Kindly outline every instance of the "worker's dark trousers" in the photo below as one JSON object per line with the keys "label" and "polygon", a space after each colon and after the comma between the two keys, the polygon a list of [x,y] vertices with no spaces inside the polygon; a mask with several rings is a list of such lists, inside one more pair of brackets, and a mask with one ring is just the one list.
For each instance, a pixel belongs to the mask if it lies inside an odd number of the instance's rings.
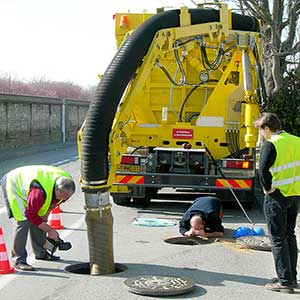
{"label": "worker's dark trousers", "polygon": [[296,221],[298,210],[298,203],[300,200],[299,196],[285,197],[277,190],[269,195],[265,195],[264,206],[264,211],[272,246],[272,252],[275,264],[277,275],[281,284],[287,286],[291,286],[297,275],[297,258],[298,254],[297,243],[295,232]]}
{"label": "worker's dark trousers", "polygon": [[12,254],[14,258],[16,263],[23,263],[27,262],[27,254],[26,247],[28,232],[30,232],[31,242],[33,251],[36,257],[40,257],[45,255],[47,253],[43,247],[46,239],[46,233],[38,228],[38,227],[29,222],[30,221],[24,220],[26,221],[18,221],[16,225],[16,229],[15,230],[13,243]]}

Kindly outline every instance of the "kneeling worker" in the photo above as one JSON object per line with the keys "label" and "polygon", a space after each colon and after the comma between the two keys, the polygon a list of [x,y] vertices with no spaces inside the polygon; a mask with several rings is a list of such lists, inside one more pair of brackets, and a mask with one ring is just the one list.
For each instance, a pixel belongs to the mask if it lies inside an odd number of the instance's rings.
{"label": "kneeling worker", "polygon": [[224,233],[224,229],[221,218],[222,214],[222,210],[221,201],[216,197],[208,196],[204,196],[196,199],[191,206],[185,213],[182,218],[179,224],[179,232],[183,235],[189,237],[193,236],[208,237],[223,237]]}
{"label": "kneeling worker", "polygon": [[26,248],[28,232],[30,233],[33,251],[37,260],[59,260],[58,256],[50,256],[43,246],[46,240],[46,234],[50,238],[57,241],[59,239],[59,235],[57,231],[47,224],[47,218],[52,209],[61,203],[66,201],[72,196],[75,191],[75,184],[69,173],[57,167],[41,165],[31,165],[17,168],[7,173],[1,180],[4,198],[9,218],[14,218],[16,221],[16,226],[13,243],[12,252],[15,261],[14,268],[25,271],[33,271],[36,269],[27,263],[27,253]]}

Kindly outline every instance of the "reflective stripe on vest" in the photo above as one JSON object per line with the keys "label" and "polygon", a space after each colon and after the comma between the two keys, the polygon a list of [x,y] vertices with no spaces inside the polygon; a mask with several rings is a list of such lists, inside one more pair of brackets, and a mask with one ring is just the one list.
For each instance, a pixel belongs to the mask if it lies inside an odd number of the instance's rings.
{"label": "reflective stripe on vest", "polygon": [[53,166],[35,165],[32,166],[27,166],[18,168],[11,171],[7,174],[6,187],[7,195],[11,210],[15,219],[18,221],[22,221],[26,219],[25,216],[25,212],[27,204],[27,197],[32,183],[35,181],[39,184],[44,191],[46,196],[45,202],[37,214],[42,217],[46,214],[51,204],[54,186],[57,178],[62,176],[71,178],[70,174],[63,170],[59,168]]}
{"label": "reflective stripe on vest", "polygon": [[272,174],[272,187],[278,188],[284,196],[289,196],[300,195],[300,138],[289,134],[285,132],[277,135],[272,136],[269,141],[272,142],[275,147],[276,151],[276,158],[274,163],[270,170]]}

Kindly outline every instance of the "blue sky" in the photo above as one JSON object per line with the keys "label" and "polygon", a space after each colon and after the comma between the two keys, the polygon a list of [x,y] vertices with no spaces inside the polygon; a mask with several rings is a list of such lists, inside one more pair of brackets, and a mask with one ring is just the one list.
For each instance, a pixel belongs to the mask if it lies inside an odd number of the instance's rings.
{"label": "blue sky", "polygon": [[10,76],[14,79],[26,80],[39,79],[62,81],[69,81],[87,87],[98,83],[97,74],[103,73],[113,57],[117,49],[115,44],[113,14],[117,12],[141,12],[145,10],[153,13],[157,7],[170,6],[177,8],[184,5],[193,6],[192,0],[111,0],[107,1],[99,0],[0,0],[0,37],[1,41],[0,54],[0,76]]}

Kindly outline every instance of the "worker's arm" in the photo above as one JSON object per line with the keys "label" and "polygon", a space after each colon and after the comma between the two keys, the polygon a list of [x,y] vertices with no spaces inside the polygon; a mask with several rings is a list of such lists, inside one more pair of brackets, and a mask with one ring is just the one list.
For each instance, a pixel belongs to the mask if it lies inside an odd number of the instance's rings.
{"label": "worker's arm", "polygon": [[59,239],[59,235],[57,231],[50,226],[45,222],[44,221],[37,227],[47,233],[48,237],[52,239],[57,240]]}
{"label": "worker's arm", "polygon": [[182,218],[179,223],[179,230],[180,234],[181,234],[185,236],[190,236],[190,231],[191,229],[190,225],[189,220],[186,215],[186,213]]}
{"label": "worker's arm", "polygon": [[272,186],[272,175],[270,171],[270,169],[274,163],[277,155],[275,147],[271,142],[265,142],[261,149],[260,153],[259,166],[258,172],[259,178],[265,194],[268,194],[274,192],[275,190]]}
{"label": "worker's arm", "polygon": [[204,237],[210,238],[213,237],[222,237],[224,236],[224,232],[206,232],[203,230],[201,230],[199,234],[199,236]]}
{"label": "worker's arm", "polygon": [[199,235],[199,232],[191,228],[189,230],[184,232],[183,235],[188,237],[195,236]]}
{"label": "worker's arm", "polygon": [[48,218],[46,217],[43,218],[38,215],[38,213],[45,201],[45,197],[44,193],[41,189],[41,188],[35,186],[31,188],[28,194],[27,200],[27,204],[25,212],[25,216],[29,222],[33,224],[39,228],[40,229],[47,233],[48,237],[57,240],[59,236],[58,232],[50,226],[44,221]]}

